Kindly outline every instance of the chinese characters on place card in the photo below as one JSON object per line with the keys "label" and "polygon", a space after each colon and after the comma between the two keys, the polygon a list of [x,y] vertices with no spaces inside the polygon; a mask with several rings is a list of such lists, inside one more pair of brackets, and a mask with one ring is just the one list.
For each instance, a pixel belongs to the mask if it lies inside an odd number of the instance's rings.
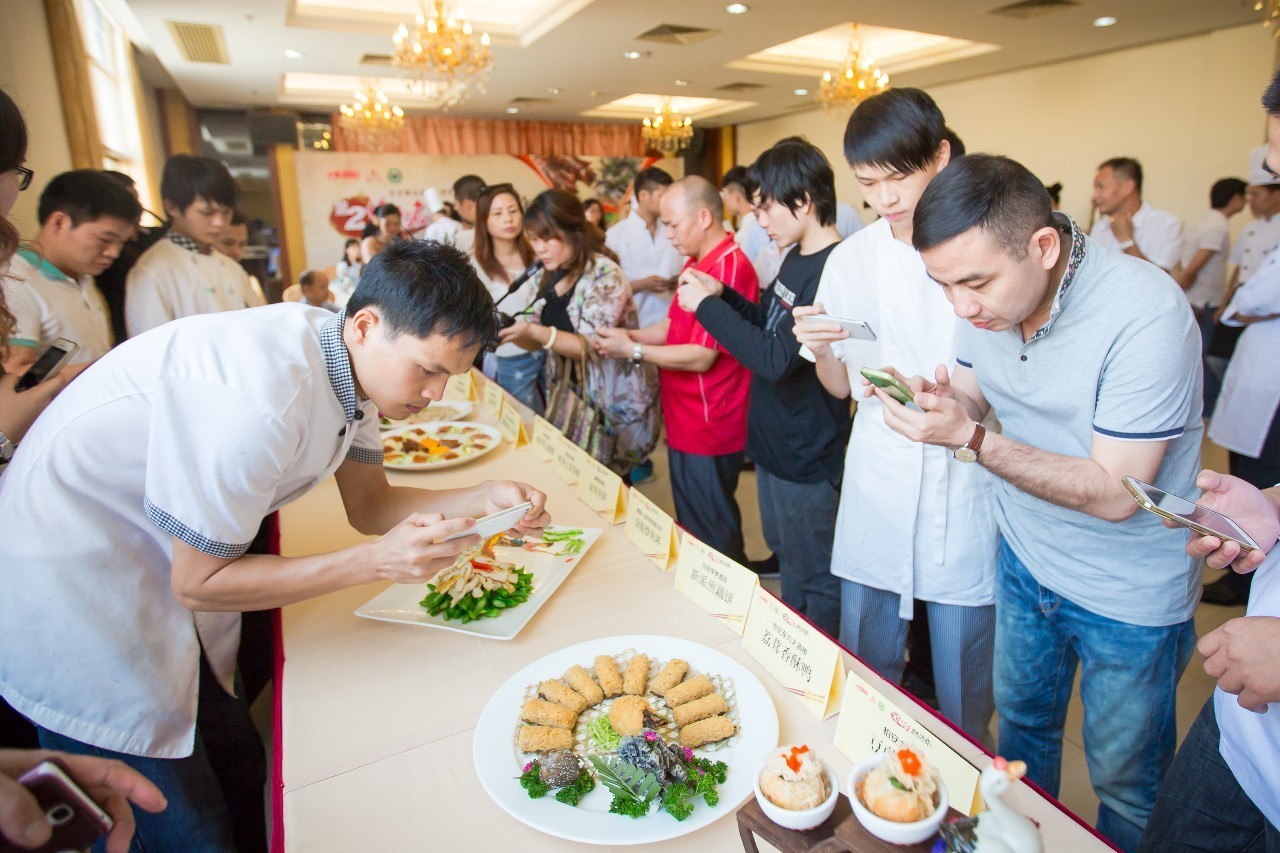
{"label": "chinese characters on place card", "polygon": [[685,536],[676,565],[676,588],[713,616],[741,635],[744,630],[747,617],[759,580],[756,574],[691,536]]}
{"label": "chinese characters on place card", "polygon": [[744,648],[795,697],[820,719],[824,720],[837,712],[845,684],[841,653],[836,644],[762,587],[757,586],[746,622],[743,639]]}

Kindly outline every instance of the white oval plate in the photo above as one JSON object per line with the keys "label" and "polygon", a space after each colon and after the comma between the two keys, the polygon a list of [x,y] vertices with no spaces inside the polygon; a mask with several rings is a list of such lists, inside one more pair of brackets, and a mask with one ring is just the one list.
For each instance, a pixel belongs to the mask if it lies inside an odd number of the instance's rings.
{"label": "white oval plate", "polygon": [[384,442],[387,438],[415,430],[422,430],[430,436],[435,437],[446,428],[455,427],[474,429],[489,436],[490,441],[487,447],[475,453],[452,460],[427,463],[391,463],[384,461],[384,466],[389,469],[401,471],[431,471],[454,467],[469,463],[486,455],[502,443],[502,437],[498,430],[487,425],[473,422],[449,421],[414,425],[385,431],[380,434]]}
{"label": "white oval plate", "polygon": [[431,404],[425,409],[402,420],[394,420],[379,418],[379,427],[383,432],[409,426],[413,426],[444,421],[465,421],[473,411],[474,405],[471,401],[439,401]]}
{"label": "white oval plate", "polygon": [[[597,639],[571,646],[547,655],[520,670],[499,687],[480,714],[474,734],[473,757],[480,782],[492,799],[511,816],[542,832],[571,841],[604,845],[630,845],[654,843],[690,834],[733,812],[754,793],[754,774],[768,753],[778,746],[779,726],[776,709],[762,682],[742,664],[712,648],[675,637],[651,635],[631,635]],[[517,781],[525,759],[515,750],[514,735],[526,686],[559,676],[575,663],[590,669],[597,654],[616,655],[630,648],[659,660],[686,659],[692,672],[718,674],[732,680],[736,692],[739,730],[735,744],[705,755],[729,766],[726,782],[719,787],[720,801],[713,809],[698,798],[693,814],[681,823],[657,808],[639,820],[608,812],[612,795],[600,784],[575,808],[557,802],[551,794],[537,800],[530,799]]]}

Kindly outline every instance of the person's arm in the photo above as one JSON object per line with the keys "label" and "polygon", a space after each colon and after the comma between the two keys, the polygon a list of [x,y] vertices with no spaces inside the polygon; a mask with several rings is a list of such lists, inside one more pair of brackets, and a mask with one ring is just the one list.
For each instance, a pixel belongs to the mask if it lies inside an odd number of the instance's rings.
{"label": "person's arm", "polygon": [[1280,632],[1280,618],[1258,615],[1232,619],[1200,639],[1196,647],[1205,658],[1205,673],[1217,680],[1217,686],[1225,692],[1236,696],[1239,706],[1256,713],[1267,713],[1269,703],[1280,702]]}
{"label": "person's arm", "polygon": [[641,362],[652,364],[663,369],[700,373],[705,373],[710,370],[717,360],[719,353],[716,349],[693,344],[681,344],[677,345],[641,345]]}
{"label": "person's arm", "polygon": [[668,293],[675,287],[676,277],[665,277],[658,275],[650,275],[630,282],[632,293]]}
{"label": "person's arm", "polygon": [[1189,289],[1202,269],[1214,255],[1217,250],[1204,248],[1199,248],[1187,264],[1175,271],[1172,275],[1174,279],[1184,291]]}
{"label": "person's arm", "polygon": [[1222,301],[1214,314],[1213,319],[1215,323],[1220,322],[1225,311],[1231,303],[1238,285],[1239,271],[1239,266],[1233,268],[1226,284]]}
{"label": "person's arm", "polygon": [[90,365],[82,364],[68,366],[33,387],[21,392],[15,390],[20,374],[7,372],[0,376],[0,433],[16,444],[20,442],[36,419],[69,382]]}
{"label": "person's arm", "polygon": [[[845,399],[853,393],[847,366],[836,354],[831,345],[849,339],[849,333],[837,324],[803,321],[804,316],[827,312],[820,300],[810,306],[799,306],[793,309],[793,333],[800,344],[809,350],[814,359],[817,376],[826,391],[838,399]],[[820,286],[819,297],[823,293]]]}
{"label": "person's arm", "polygon": [[768,332],[763,327],[763,317],[759,323],[753,322],[729,303],[735,299],[743,305],[759,308],[727,287],[719,297],[709,297],[701,301],[697,307],[696,318],[728,353],[754,374],[770,382],[777,382],[793,371],[803,360],[799,354],[800,347],[791,329],[792,320],[788,317],[782,318],[774,332]]}
{"label": "person's arm", "polygon": [[3,373],[19,376],[35,363],[39,354],[38,350],[34,347],[18,344],[10,341],[8,357],[3,364]]}
{"label": "person's arm", "polygon": [[1161,223],[1143,240],[1148,244],[1145,249],[1136,241],[1134,225],[1130,214],[1118,213],[1110,218],[1110,227],[1113,235],[1120,244],[1132,241],[1131,245],[1122,250],[1125,254],[1154,264],[1167,271],[1172,270],[1180,254],[1180,225],[1175,218],[1168,223]]}
{"label": "person's arm", "polygon": [[646,345],[659,346],[665,345],[670,325],[670,319],[664,319],[649,326],[629,332],[629,338],[634,342]]}

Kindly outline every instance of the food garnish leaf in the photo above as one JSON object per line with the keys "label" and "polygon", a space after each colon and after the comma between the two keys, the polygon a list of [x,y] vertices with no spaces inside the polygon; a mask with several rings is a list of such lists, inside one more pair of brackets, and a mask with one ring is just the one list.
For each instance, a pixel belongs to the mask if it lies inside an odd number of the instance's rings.
{"label": "food garnish leaf", "polygon": [[888,780],[893,787],[904,792],[911,790],[895,777],[889,775]]}
{"label": "food garnish leaf", "polygon": [[590,755],[590,761],[600,778],[601,783],[616,797],[625,797],[647,805],[660,793],[660,785],[654,774],[643,770],[630,763],[611,757],[604,759]]}
{"label": "food garnish leaf", "polygon": [[682,821],[691,815],[694,809],[694,804],[690,801],[693,795],[685,783],[674,783],[667,786],[662,795],[662,808],[678,821]]}
{"label": "food garnish leaf", "polygon": [[533,761],[527,764],[519,779],[519,783],[526,791],[531,799],[537,799],[545,796],[548,791],[548,785],[541,780],[539,773],[540,769],[537,761]]}

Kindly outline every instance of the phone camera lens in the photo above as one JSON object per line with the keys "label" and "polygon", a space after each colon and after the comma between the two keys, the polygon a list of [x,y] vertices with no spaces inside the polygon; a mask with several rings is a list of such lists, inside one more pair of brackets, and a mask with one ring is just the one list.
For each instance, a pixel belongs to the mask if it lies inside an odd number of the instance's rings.
{"label": "phone camera lens", "polygon": [[46,817],[51,826],[56,827],[60,826],[70,821],[74,816],[74,810],[68,805],[64,803],[59,803],[48,809],[46,813]]}

